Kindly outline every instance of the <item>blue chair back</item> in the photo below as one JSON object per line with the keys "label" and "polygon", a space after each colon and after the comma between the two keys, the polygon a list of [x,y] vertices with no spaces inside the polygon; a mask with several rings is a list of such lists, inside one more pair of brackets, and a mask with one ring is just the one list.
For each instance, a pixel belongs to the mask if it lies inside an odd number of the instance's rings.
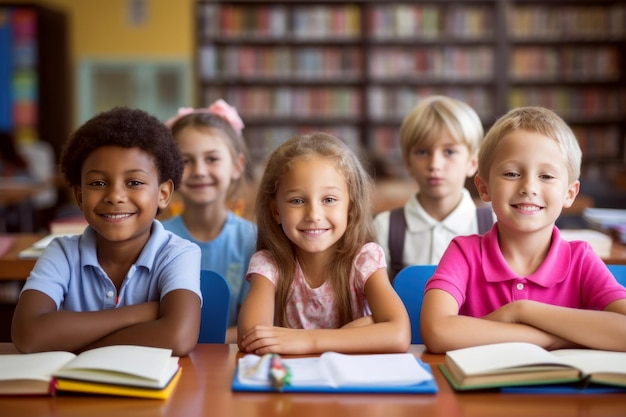
{"label": "blue chair back", "polygon": [[626,287],[626,265],[607,265],[608,269],[609,269],[616,279],[622,286]]}
{"label": "blue chair back", "polygon": [[427,281],[433,274],[437,265],[411,265],[401,270],[396,276],[393,282],[393,286],[404,304],[407,310],[410,319],[412,336],[411,344],[419,344],[423,343],[420,331],[420,316],[424,293],[424,288]]}
{"label": "blue chair back", "polygon": [[227,282],[220,274],[214,271],[206,270],[201,270],[201,289],[203,300],[201,319],[200,331],[198,343],[224,343],[228,324],[228,318],[230,299],[230,290]]}

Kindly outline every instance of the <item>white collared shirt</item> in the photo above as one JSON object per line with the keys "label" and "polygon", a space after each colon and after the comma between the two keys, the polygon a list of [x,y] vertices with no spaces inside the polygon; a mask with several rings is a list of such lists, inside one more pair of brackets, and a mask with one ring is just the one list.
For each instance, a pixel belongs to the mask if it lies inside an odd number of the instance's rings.
{"label": "white collared shirt", "polygon": [[[403,255],[403,263],[407,265],[417,264],[430,265],[437,265],[451,240],[456,236],[474,234],[478,233],[478,224],[476,216],[476,207],[468,190],[464,189],[460,203],[446,218],[441,221],[434,219],[426,212],[417,199],[417,194],[411,197],[404,207],[404,212],[407,225]],[[376,229],[378,242],[383,249],[388,263],[390,263],[390,254],[388,242],[389,236],[389,221],[390,211],[385,211],[375,216],[374,225]]]}

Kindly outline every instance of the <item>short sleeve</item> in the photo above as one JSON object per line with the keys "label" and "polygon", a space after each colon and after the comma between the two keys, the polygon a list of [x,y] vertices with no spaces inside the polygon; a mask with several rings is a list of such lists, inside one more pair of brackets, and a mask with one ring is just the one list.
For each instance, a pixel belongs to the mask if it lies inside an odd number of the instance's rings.
{"label": "short sleeve", "polygon": [[268,278],[276,287],[277,283],[278,271],[273,257],[268,250],[262,250],[257,252],[251,257],[249,267],[246,276],[246,281],[249,281],[252,274],[258,274]]}
{"label": "short sleeve", "polygon": [[355,272],[355,284],[363,288],[367,280],[374,272],[387,266],[385,255],[381,246],[374,242],[369,242],[363,246],[360,252],[356,257],[354,262]]}

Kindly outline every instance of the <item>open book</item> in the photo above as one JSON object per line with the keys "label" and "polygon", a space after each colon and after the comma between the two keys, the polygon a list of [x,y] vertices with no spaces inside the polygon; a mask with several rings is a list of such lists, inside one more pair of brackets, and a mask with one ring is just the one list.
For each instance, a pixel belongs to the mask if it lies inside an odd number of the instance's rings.
{"label": "open book", "polygon": [[0,355],[0,395],[45,395],[65,391],[152,398],[167,398],[174,388],[181,372],[178,362],[178,357],[171,356],[171,350],[151,347],[124,345],[119,345],[93,349],[76,355],[70,352],[55,351],[27,354],[16,354]]}
{"label": "open book", "polygon": [[[282,363],[289,368],[291,376],[289,384],[280,389],[285,392],[336,392],[401,393],[405,392],[418,393],[437,393],[437,386],[428,365],[421,362],[410,353],[398,354],[383,354],[349,355],[332,352],[327,352],[317,357],[293,358],[282,358]],[[239,359],[232,386],[233,391],[268,391],[273,390],[269,375],[269,362],[256,355],[248,354]]]}
{"label": "open book", "polygon": [[54,238],[58,237],[65,236],[65,234],[48,234],[39,240],[35,242],[29,247],[22,250],[18,253],[18,258],[29,259],[35,259],[41,256],[48,245]]}
{"label": "open book", "polygon": [[583,386],[591,383],[622,387],[626,387],[626,352],[617,352],[582,349],[567,349],[548,351],[531,343],[499,343],[447,351],[444,363],[439,367],[455,390],[485,389],[499,387],[575,383]]}

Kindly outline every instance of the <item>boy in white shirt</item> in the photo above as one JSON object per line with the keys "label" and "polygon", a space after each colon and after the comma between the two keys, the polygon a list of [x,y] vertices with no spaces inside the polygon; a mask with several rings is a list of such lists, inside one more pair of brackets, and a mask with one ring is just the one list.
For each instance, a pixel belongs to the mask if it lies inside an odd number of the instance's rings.
{"label": "boy in white shirt", "polygon": [[378,214],[375,219],[378,242],[383,248],[388,261],[389,274],[392,279],[403,267],[414,264],[437,264],[449,243],[455,236],[482,233],[489,229],[493,223],[493,215],[489,207],[478,209],[465,185],[466,178],[475,175],[477,168],[477,153],[484,133],[482,124],[476,112],[467,104],[449,97],[436,95],[424,99],[405,116],[400,129],[400,144],[405,165],[409,174],[418,184],[418,192],[403,207]]}

